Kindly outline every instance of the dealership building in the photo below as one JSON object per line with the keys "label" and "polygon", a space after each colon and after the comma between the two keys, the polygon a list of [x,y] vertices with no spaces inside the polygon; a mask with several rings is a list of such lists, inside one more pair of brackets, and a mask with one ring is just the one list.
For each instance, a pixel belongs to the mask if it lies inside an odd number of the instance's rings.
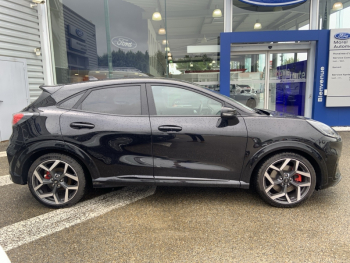
{"label": "dealership building", "polygon": [[333,126],[350,126],[350,0],[155,0],[0,0],[0,67],[1,71],[0,90],[0,141],[8,139],[7,123],[10,123],[11,115],[36,99],[41,93],[39,86],[128,77],[163,77],[194,82],[229,96],[236,95],[239,101],[250,107],[265,108],[313,118]]}

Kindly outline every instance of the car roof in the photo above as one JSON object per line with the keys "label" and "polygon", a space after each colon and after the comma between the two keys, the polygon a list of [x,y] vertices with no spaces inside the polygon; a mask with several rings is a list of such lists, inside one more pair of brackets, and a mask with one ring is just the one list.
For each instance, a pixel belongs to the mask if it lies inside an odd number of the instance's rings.
{"label": "car roof", "polygon": [[[218,99],[223,100],[228,103],[232,105],[244,112],[248,113],[244,108],[230,99],[222,96],[219,96],[212,91],[197,84],[181,80],[168,78],[161,78],[140,77],[136,78],[127,78],[113,79],[93,81],[88,81],[76,83],[60,85],[48,87],[54,90],[54,92],[51,96],[58,102],[64,99],[73,95],[89,89],[94,88],[113,85],[126,84],[145,84],[149,83],[170,84],[188,87],[205,93],[211,96],[217,97]],[[44,85],[43,89],[44,91],[46,87]]]}

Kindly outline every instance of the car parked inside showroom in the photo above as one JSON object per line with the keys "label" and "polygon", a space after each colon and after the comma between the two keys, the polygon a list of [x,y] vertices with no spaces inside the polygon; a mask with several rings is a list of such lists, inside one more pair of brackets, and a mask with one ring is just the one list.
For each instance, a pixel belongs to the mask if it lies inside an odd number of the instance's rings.
{"label": "car parked inside showroom", "polygon": [[55,208],[70,206],[80,201],[89,185],[97,188],[133,185],[182,186],[248,188],[253,187],[267,203],[277,207],[294,207],[306,201],[315,190],[325,189],[338,183],[341,178],[338,166],[342,145],[341,137],[329,126],[311,119],[262,109],[252,109],[230,98],[193,84],[169,79],[141,78],[97,81],[72,84],[41,87],[42,93],[38,99],[13,117],[13,132],[7,152],[12,182],[19,184],[27,184],[34,197],[42,204]]}
{"label": "car parked inside showroom", "polygon": [[258,95],[254,93],[250,92],[253,90],[247,85],[239,85],[231,84],[230,87],[230,97],[235,100],[253,109],[258,105],[260,100]]}

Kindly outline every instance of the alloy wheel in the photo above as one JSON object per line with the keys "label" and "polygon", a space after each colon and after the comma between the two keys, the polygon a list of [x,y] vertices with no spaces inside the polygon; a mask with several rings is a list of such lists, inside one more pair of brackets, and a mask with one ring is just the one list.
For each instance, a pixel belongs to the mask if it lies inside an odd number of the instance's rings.
{"label": "alloy wheel", "polygon": [[266,193],[269,198],[275,202],[282,204],[290,204],[298,202],[304,198],[310,190],[311,184],[311,175],[309,170],[305,164],[300,161],[296,159],[290,158],[284,158],[279,160],[272,163],[266,170],[264,174],[263,182],[263,186]]}
{"label": "alloy wheel", "polygon": [[76,194],[78,190],[79,186],[79,180],[77,174],[71,165],[63,161],[59,160],[47,160],[38,165],[35,169],[33,173],[31,182],[35,193],[43,202],[53,205],[59,205],[64,204],[70,201]]}

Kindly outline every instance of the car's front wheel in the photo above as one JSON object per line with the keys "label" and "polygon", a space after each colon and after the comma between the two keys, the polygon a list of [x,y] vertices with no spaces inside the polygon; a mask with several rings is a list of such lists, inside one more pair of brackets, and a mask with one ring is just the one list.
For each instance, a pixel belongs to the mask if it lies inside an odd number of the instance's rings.
{"label": "car's front wheel", "polygon": [[268,203],[277,207],[294,207],[306,201],[312,194],[315,188],[316,180],[316,176],[314,168],[308,160],[299,154],[285,152],[285,153],[276,154],[265,161],[259,168],[256,178],[256,188],[261,197]]}
{"label": "car's front wheel", "polygon": [[61,154],[57,154],[53,153],[44,155],[38,158],[31,166],[28,173],[28,185],[31,192],[36,199],[41,203],[49,207],[58,208],[66,207],[77,203],[84,195],[86,185],[86,181],[83,169],[79,163],[71,157]]}

